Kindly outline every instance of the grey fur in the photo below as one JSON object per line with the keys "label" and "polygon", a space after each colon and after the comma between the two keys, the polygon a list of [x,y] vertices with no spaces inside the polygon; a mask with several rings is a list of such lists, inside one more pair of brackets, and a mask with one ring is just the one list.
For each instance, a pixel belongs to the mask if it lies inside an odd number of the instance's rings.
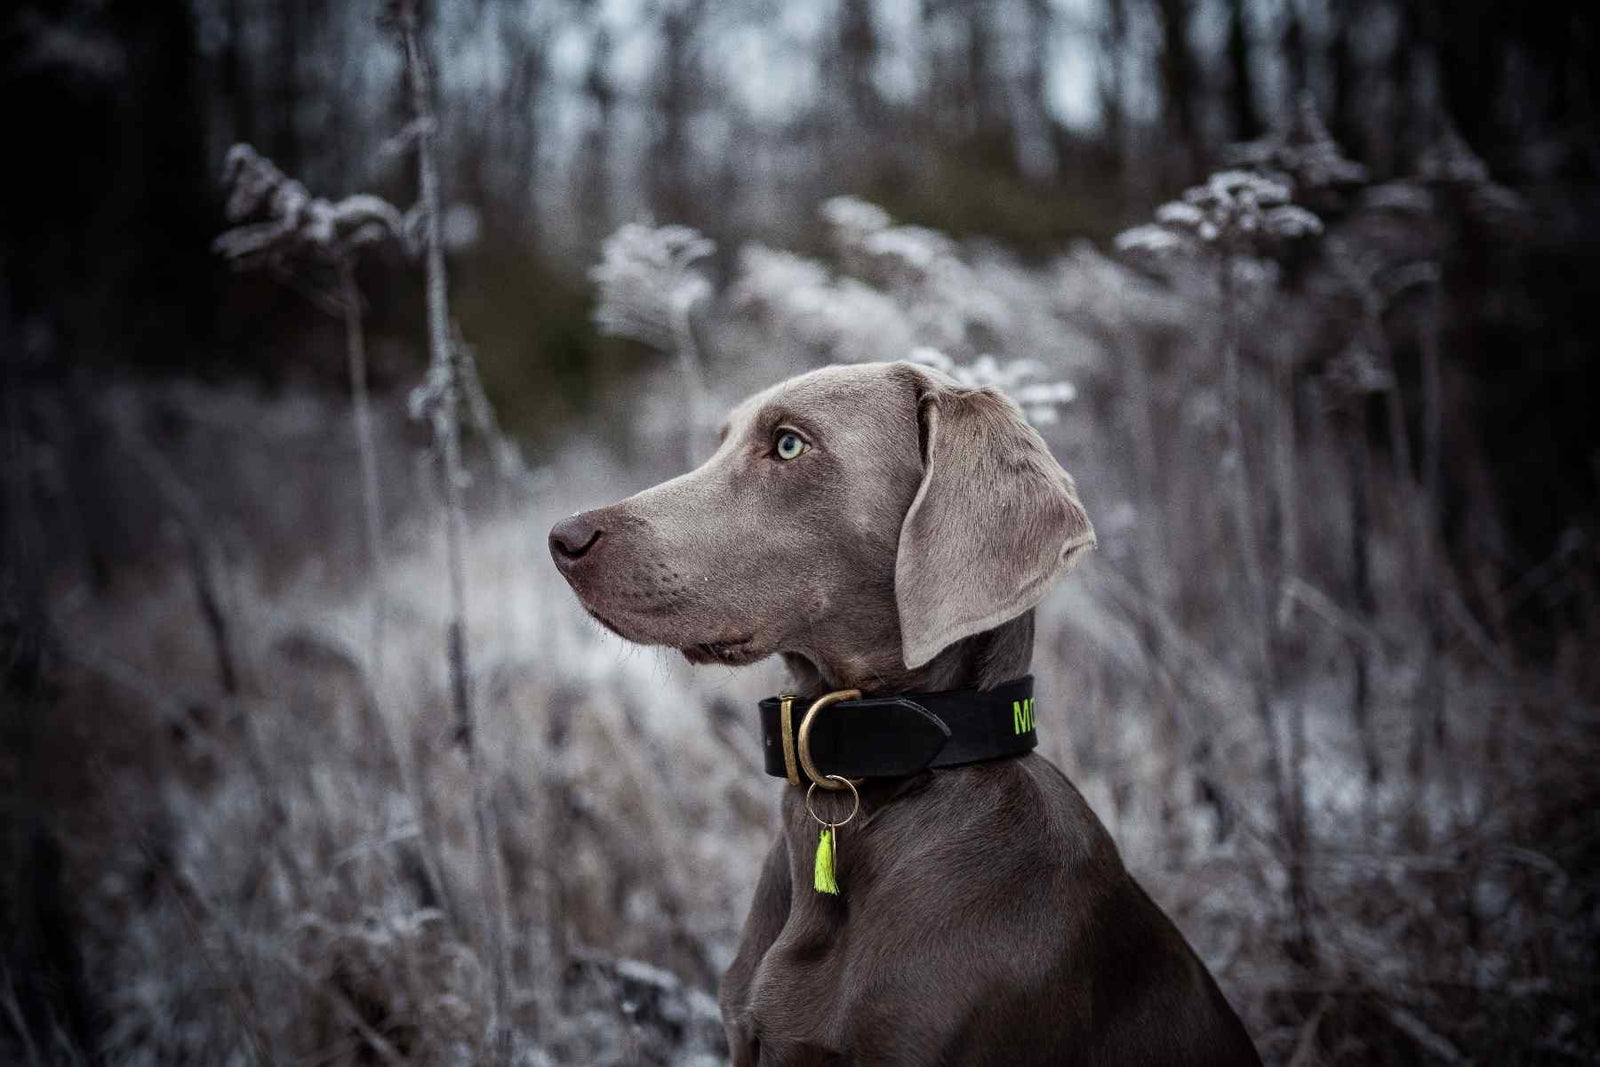
{"label": "grey fur", "polygon": [[[552,556],[590,613],[630,641],[679,647],[692,662],[748,663],[780,653],[802,697],[848,687],[877,694],[994,685],[1028,673],[1033,641],[1033,610],[1052,582],[1095,543],[1074,483],[1008,399],[907,363],[830,367],[784,382],[743,402],[730,415],[716,453],[698,469],[614,505],[564,520],[551,531]],[[768,857],[721,1000],[734,1064],[1258,1064],[1244,1028],[1178,930],[1125,871],[1107,832],[1072,785],[1047,761],[1032,755],[862,785],[862,816],[840,835],[840,898],[810,891],[816,832],[798,787],[785,787],[782,836]],[[778,459],[773,443],[788,430],[801,433],[809,448],[793,460]],[[1054,721],[1048,695],[1039,702],[1047,729]]]}

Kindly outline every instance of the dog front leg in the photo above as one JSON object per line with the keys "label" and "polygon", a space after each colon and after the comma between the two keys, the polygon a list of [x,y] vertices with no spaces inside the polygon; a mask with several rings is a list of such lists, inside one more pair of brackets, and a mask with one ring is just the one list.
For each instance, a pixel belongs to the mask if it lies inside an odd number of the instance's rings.
{"label": "dog front leg", "polygon": [[741,936],[739,951],[722,979],[719,1001],[734,1067],[755,1067],[759,1060],[759,1041],[755,1033],[750,1000],[750,988],[756,969],[786,923],[790,911],[792,895],[788,853],[785,838],[780,834],[774,843],[764,864]]}

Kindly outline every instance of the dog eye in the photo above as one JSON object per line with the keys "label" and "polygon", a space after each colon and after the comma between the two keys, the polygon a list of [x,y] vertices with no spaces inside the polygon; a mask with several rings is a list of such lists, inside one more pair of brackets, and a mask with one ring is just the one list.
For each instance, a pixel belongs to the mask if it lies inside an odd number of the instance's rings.
{"label": "dog eye", "polygon": [[776,456],[782,460],[791,460],[796,458],[804,452],[808,446],[797,434],[791,431],[786,431],[777,438],[774,449]]}

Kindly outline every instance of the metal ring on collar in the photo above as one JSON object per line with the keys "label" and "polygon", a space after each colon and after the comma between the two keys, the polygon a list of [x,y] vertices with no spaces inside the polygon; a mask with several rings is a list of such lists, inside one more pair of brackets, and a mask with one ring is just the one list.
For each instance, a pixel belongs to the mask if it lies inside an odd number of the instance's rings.
{"label": "metal ring on collar", "polygon": [[[810,729],[818,712],[832,704],[842,701],[859,699],[862,695],[860,690],[850,689],[830,692],[820,697],[812,703],[801,723],[798,735],[798,753],[801,766],[814,785],[821,785],[828,790],[838,790],[845,787],[832,783],[828,779],[839,777],[821,772],[812,761],[809,748]],[[839,781],[846,782],[854,791],[854,785],[841,777]]]}
{"label": "metal ring on collar", "polygon": [[[859,793],[854,782],[841,776],[831,775],[826,777],[844,785],[832,785],[825,780],[813,781],[806,794],[806,809],[813,819],[824,826],[836,829],[852,821],[859,811],[860,805]],[[854,804],[850,813],[844,820],[837,822],[830,822],[819,817],[812,807],[812,794],[817,785],[823,785],[827,788],[836,789],[849,788],[854,798]]]}

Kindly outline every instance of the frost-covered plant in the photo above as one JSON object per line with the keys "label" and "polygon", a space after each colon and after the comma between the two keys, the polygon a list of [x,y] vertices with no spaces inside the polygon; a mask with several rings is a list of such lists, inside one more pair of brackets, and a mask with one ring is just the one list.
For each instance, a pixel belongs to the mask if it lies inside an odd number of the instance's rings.
{"label": "frost-covered plant", "polygon": [[[223,180],[227,195],[224,215],[236,225],[216,238],[213,248],[239,269],[260,268],[286,274],[298,266],[333,267],[337,280],[337,296],[331,299],[313,290],[314,302],[343,319],[346,336],[346,358],[352,397],[352,418],[361,468],[368,563],[375,576],[383,572],[383,518],[376,450],[373,441],[361,294],[355,280],[355,261],[361,248],[404,236],[405,222],[399,210],[381,198],[360,193],[335,202],[312,196],[303,184],[291,178],[249,144],[232,145],[225,158]],[[374,582],[372,630],[368,655],[375,676],[382,676],[386,607],[381,580]]]}
{"label": "frost-covered plant", "polygon": [[1067,380],[1049,380],[1050,370],[1037,360],[1022,358],[1002,362],[991,354],[984,354],[967,363],[959,363],[938,350],[924,346],[912,350],[908,357],[909,361],[936,368],[969,387],[990,387],[1010,396],[1021,406],[1029,421],[1036,425],[1049,425],[1059,421],[1058,409],[1077,399],[1077,388]]}
{"label": "frost-covered plant", "polygon": [[1078,241],[1071,246],[1067,255],[1056,262],[1053,272],[1051,302],[1056,314],[1074,321],[1087,321],[1101,328],[1120,332],[1132,323],[1173,327],[1185,322],[1187,307],[1171,291],[1152,282],[1149,278],[1099,251],[1089,241]]}
{"label": "frost-covered plant", "polygon": [[342,1018],[387,1062],[399,1061],[393,1041],[402,1041],[410,1057],[445,1062],[475,1047],[483,1032],[483,965],[471,948],[452,938],[447,915],[428,907],[411,911],[367,907],[354,921],[342,922],[308,910],[296,916],[276,960],[311,987],[340,998],[334,1004],[359,1004],[388,1022],[386,1036],[346,1009]]}
{"label": "frost-covered plant", "polygon": [[1342,202],[1345,195],[1367,181],[1367,169],[1344,155],[1341,147],[1329,132],[1318,111],[1312,93],[1305,91],[1300,94],[1287,126],[1269,137],[1236,145],[1228,152],[1231,165],[1289,179],[1295,201],[1325,211],[1335,210]]}
{"label": "frost-covered plant", "polygon": [[1037,424],[1054,422],[1059,408],[1077,395],[1073,383],[1057,380],[1061,364],[1088,350],[1093,342],[1054,306],[1055,278],[1028,271],[997,253],[970,263],[949,236],[919,226],[896,226],[881,208],[854,197],[834,197],[819,207],[837,261],[826,262],[755,244],[741,248],[727,304],[757,328],[796,343],[809,356],[845,361],[908,358],[944,369],[966,383],[995,386],[1013,396]]}
{"label": "frost-covered plant", "polygon": [[1415,178],[1426,187],[1443,195],[1447,202],[1458,205],[1464,215],[1487,226],[1492,230],[1515,231],[1526,219],[1528,212],[1525,202],[1514,191],[1492,180],[1487,163],[1470,147],[1451,121],[1443,120],[1438,135],[1418,157]]}
{"label": "frost-covered plant", "polygon": [[694,265],[714,252],[715,244],[690,227],[672,225],[657,227],[642,223],[627,223],[602,243],[602,261],[588,273],[599,289],[599,299],[594,316],[595,324],[605,334],[633,340],[665,352],[674,350],[679,341],[680,322],[691,307],[711,294],[711,285]]}
{"label": "frost-covered plant", "polygon": [[904,352],[917,342],[916,332],[903,308],[888,294],[853,277],[837,277],[821,262],[759,244],[748,244],[739,251],[735,280],[728,294],[729,305],[824,358],[844,362],[861,362],[885,357],[885,353]]}
{"label": "frost-covered plant", "polygon": [[957,243],[945,234],[917,225],[893,225],[890,216],[880,208],[854,197],[834,197],[823,204],[819,213],[829,228],[831,242],[844,272],[893,297],[905,312],[919,341],[929,346],[972,353],[988,346],[990,339],[1010,325],[1006,303],[979,281],[971,267],[962,259]]}
{"label": "frost-covered plant", "polygon": [[690,314],[695,306],[712,294],[712,285],[694,265],[714,252],[715,244],[692,228],[676,225],[657,227],[644,223],[625,224],[602,243],[602,261],[588,272],[600,293],[593,319],[603,334],[629,339],[678,356],[688,398],[689,424],[685,440],[686,460],[692,467],[696,458],[697,437],[705,416],[705,385]]}
{"label": "frost-covered plant", "polygon": [[[322,262],[339,262],[360,247],[401,236],[406,226],[399,210],[380,197],[360,193],[335,202],[312,196],[303,184],[285,175],[272,161],[247,144],[236,144],[226,153],[223,182],[229,193],[224,212],[229,221],[238,224],[215,239],[214,249],[238,266],[287,266],[300,259]],[[260,214],[266,218],[253,222],[245,221]]]}
{"label": "frost-covered plant", "polygon": [[1220,295],[1222,392],[1226,443],[1221,457],[1242,577],[1249,594],[1253,667],[1263,682],[1254,692],[1255,710],[1268,744],[1269,771],[1276,798],[1278,826],[1292,855],[1289,865],[1294,922],[1286,948],[1296,957],[1307,958],[1311,912],[1303,855],[1310,848],[1304,822],[1303,704],[1297,702],[1290,720],[1290,752],[1286,776],[1273,709],[1281,668],[1273,605],[1295,577],[1295,502],[1291,378],[1282,360],[1273,367],[1277,395],[1269,424],[1273,473],[1270,496],[1279,536],[1272,574],[1258,541],[1255,490],[1246,459],[1246,403],[1241,354],[1241,291],[1263,294],[1272,288],[1260,283],[1276,277],[1274,258],[1297,241],[1322,234],[1322,222],[1313,212],[1292,203],[1290,179],[1238,170],[1224,170],[1157,209],[1155,221],[1118,235],[1118,250],[1169,267],[1184,259],[1201,259],[1216,268]]}
{"label": "frost-covered plant", "polygon": [[1181,199],[1161,205],[1156,211],[1155,222],[1130,229],[1117,236],[1116,247],[1126,254],[1151,256],[1159,260],[1175,254],[1210,254],[1228,257],[1257,257],[1273,255],[1290,242],[1322,233],[1322,223],[1314,213],[1291,202],[1291,188],[1288,182],[1243,170],[1228,170],[1215,173],[1204,183],[1186,190]]}
{"label": "frost-covered plant", "polygon": [[887,228],[892,222],[891,216],[882,208],[860,198],[846,195],[833,197],[823,203],[819,211],[824,221],[841,231],[869,234]]}
{"label": "frost-covered plant", "polygon": [[943,278],[963,274],[966,269],[960,259],[955,241],[938,231],[915,225],[896,225],[884,209],[853,196],[838,196],[823,202],[818,213],[828,227],[831,243],[844,271],[890,291],[906,291],[936,283]]}
{"label": "frost-covered plant", "polygon": [[865,235],[859,245],[859,250],[889,287],[925,285],[950,275],[963,273],[964,264],[959,261],[955,244],[948,236],[921,226],[895,226],[881,229]]}
{"label": "frost-covered plant", "polygon": [[418,218],[424,267],[429,356],[429,377],[421,389],[433,435],[444,502],[444,536],[451,618],[446,628],[446,655],[451,684],[456,739],[463,751],[472,788],[479,903],[490,980],[492,1010],[487,1020],[489,1054],[484,1061],[499,1067],[510,1061],[510,945],[506,924],[507,887],[501,861],[501,839],[482,759],[466,630],[467,595],[464,544],[467,520],[463,501],[465,476],[461,455],[460,417],[472,355],[454,332],[449,308],[438,159],[438,126],[434,116],[430,73],[418,36],[418,17],[414,0],[391,0],[388,16],[401,52],[416,133],[414,140],[419,191]]}
{"label": "frost-covered plant", "polygon": [[888,213],[878,206],[856,197],[838,196],[825,201],[819,210],[819,214],[828,227],[834,248],[843,258],[847,258],[871,236],[888,228],[892,220]]}
{"label": "frost-covered plant", "polygon": [[1416,169],[1418,177],[1426,182],[1444,185],[1469,185],[1487,183],[1490,179],[1488,167],[1484,160],[1473,151],[1452,123],[1444,122],[1436,139],[1419,156]]}

